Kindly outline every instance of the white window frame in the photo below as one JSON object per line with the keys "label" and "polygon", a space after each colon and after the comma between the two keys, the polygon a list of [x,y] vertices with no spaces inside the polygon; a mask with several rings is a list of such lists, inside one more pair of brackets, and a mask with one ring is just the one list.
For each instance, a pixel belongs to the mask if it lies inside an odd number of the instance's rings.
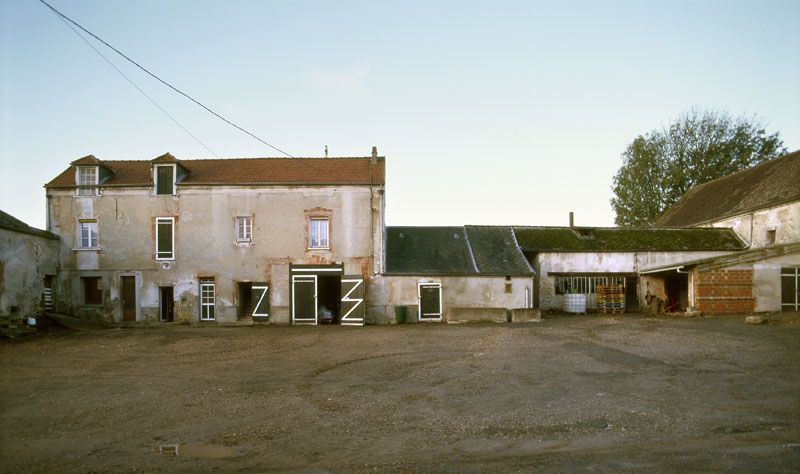
{"label": "white window frame", "polygon": [[[209,311],[209,307],[215,307],[215,281],[210,279],[206,280],[201,279],[199,285],[200,309],[200,313],[199,317],[201,321],[215,321],[215,309],[213,312],[214,314],[210,315],[212,311]],[[210,290],[210,301],[206,301],[209,296],[208,294],[204,294],[204,292]]]}
{"label": "white window frame", "polygon": [[[175,260],[175,217],[157,217],[155,221],[155,254],[156,260],[161,261],[168,261]],[[165,222],[171,222],[171,255],[168,257],[160,257],[159,254],[162,253],[167,253],[165,252],[160,252],[158,247],[159,243],[159,224]]]}
{"label": "white window frame", "polygon": [[[76,191],[76,196],[93,196],[99,194],[99,190],[98,186],[99,180],[99,166],[76,166],[76,175],[75,180],[77,186]],[[83,172],[87,172],[92,171],[94,180],[90,182],[83,182]]]}
{"label": "white window frame", "polygon": [[[236,242],[252,242],[253,224],[253,215],[237,215],[235,218],[235,222]],[[244,225],[242,228],[242,223]]]}
{"label": "white window frame", "polygon": [[[97,219],[79,219],[77,227],[77,249],[86,250],[92,250],[99,249],[99,236]],[[88,245],[83,245],[84,242],[83,233],[85,225],[89,233],[88,234]],[[93,228],[95,237],[93,241],[92,237],[92,230]]]}
{"label": "white window frame", "polygon": [[[310,217],[308,225],[308,249],[330,249],[330,217]],[[325,223],[324,230],[325,228],[325,237],[324,244],[322,243],[322,239],[318,238],[318,245],[314,245],[314,239],[312,236],[313,222],[321,222],[324,221]]]}
{"label": "white window frame", "polygon": [[176,195],[177,168],[176,164],[157,164],[153,166],[153,194],[158,196],[158,168],[163,167],[169,167],[173,168],[172,177],[172,195]]}
{"label": "white window frame", "polygon": [[[424,322],[425,321],[442,321],[443,313],[442,288],[441,282],[418,282],[418,321]],[[429,317],[423,317],[422,311],[422,307],[421,290],[423,286],[430,287],[434,287],[438,288],[439,292],[439,311],[437,315],[438,317],[433,318]]]}

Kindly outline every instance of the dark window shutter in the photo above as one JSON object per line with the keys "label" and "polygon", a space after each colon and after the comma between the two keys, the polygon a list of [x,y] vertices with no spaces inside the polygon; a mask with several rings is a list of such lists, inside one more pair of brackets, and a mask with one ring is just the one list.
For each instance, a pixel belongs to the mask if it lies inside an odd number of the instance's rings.
{"label": "dark window shutter", "polygon": [[173,172],[174,168],[171,166],[158,166],[157,169],[157,195],[166,194],[170,195],[173,194]]}
{"label": "dark window shutter", "polygon": [[172,247],[172,222],[167,221],[165,222],[158,222],[158,240],[157,244],[158,246],[157,253],[160,258],[171,258],[173,250]]}

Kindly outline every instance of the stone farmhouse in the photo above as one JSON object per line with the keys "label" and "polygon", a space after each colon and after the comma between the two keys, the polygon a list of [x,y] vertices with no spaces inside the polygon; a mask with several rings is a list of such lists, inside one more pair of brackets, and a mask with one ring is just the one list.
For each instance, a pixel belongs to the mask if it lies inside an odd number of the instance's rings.
{"label": "stone farmhouse", "polygon": [[84,318],[118,322],[273,323],[310,324],[332,323],[356,325],[393,322],[398,307],[406,309],[410,321],[529,320],[538,310],[562,309],[567,295],[583,294],[589,311],[596,307],[598,285],[620,285],[626,311],[699,311],[710,313],[799,310],[800,262],[800,151],[694,188],[652,228],[639,229],[574,226],[556,227],[507,226],[385,227],[385,160],[374,147],[370,156],[347,158],[180,160],[168,153],[149,161],[104,161],[90,155],[75,161],[47,185],[47,229],[56,248],[55,269],[49,276],[55,309]]}

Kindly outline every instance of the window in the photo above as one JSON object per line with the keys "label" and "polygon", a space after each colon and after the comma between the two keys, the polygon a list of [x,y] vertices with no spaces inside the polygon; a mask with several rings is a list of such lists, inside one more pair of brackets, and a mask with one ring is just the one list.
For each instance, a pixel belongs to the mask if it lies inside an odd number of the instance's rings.
{"label": "window", "polygon": [[252,217],[246,216],[240,216],[236,218],[236,242],[250,242],[252,238]]}
{"label": "window", "polygon": [[510,276],[506,276],[505,279],[505,293],[512,293],[512,283],[511,278]]}
{"label": "window", "polygon": [[556,294],[578,293],[587,294],[594,294],[596,285],[620,285],[625,286],[625,278],[617,276],[601,277],[577,276],[560,276],[555,278],[555,286]]}
{"label": "window", "polygon": [[77,182],[78,187],[77,190],[77,194],[81,196],[89,196],[97,194],[98,175],[98,171],[97,167],[78,167]]}
{"label": "window", "polygon": [[175,194],[175,166],[171,165],[159,165],[154,167],[155,189],[156,194],[161,195],[171,195]]}
{"label": "window", "polygon": [[78,247],[81,248],[98,248],[98,242],[97,221],[93,219],[91,220],[79,220]]}
{"label": "window", "polygon": [[84,304],[91,305],[98,305],[102,304],[102,282],[100,277],[81,277],[84,294]]}
{"label": "window", "polygon": [[774,244],[776,241],[776,230],[774,229],[770,229],[772,230],[767,230],[766,235],[766,241],[767,245]]}
{"label": "window", "polygon": [[156,218],[156,260],[174,260],[174,218],[170,217],[166,218]]}
{"label": "window", "polygon": [[215,284],[213,279],[200,279],[200,320],[215,320]]}
{"label": "window", "polygon": [[329,222],[328,218],[311,218],[309,221],[309,248],[329,248]]}

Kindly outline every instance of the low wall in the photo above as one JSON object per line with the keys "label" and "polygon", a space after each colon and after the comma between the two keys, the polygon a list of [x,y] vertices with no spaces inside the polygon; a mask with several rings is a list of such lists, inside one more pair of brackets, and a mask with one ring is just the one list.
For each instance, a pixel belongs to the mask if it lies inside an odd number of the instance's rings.
{"label": "low wall", "polygon": [[536,308],[516,308],[511,310],[512,322],[536,322],[541,321],[541,311]]}
{"label": "low wall", "polygon": [[507,310],[504,308],[488,308],[466,307],[449,307],[446,316],[446,322],[508,322]]}

